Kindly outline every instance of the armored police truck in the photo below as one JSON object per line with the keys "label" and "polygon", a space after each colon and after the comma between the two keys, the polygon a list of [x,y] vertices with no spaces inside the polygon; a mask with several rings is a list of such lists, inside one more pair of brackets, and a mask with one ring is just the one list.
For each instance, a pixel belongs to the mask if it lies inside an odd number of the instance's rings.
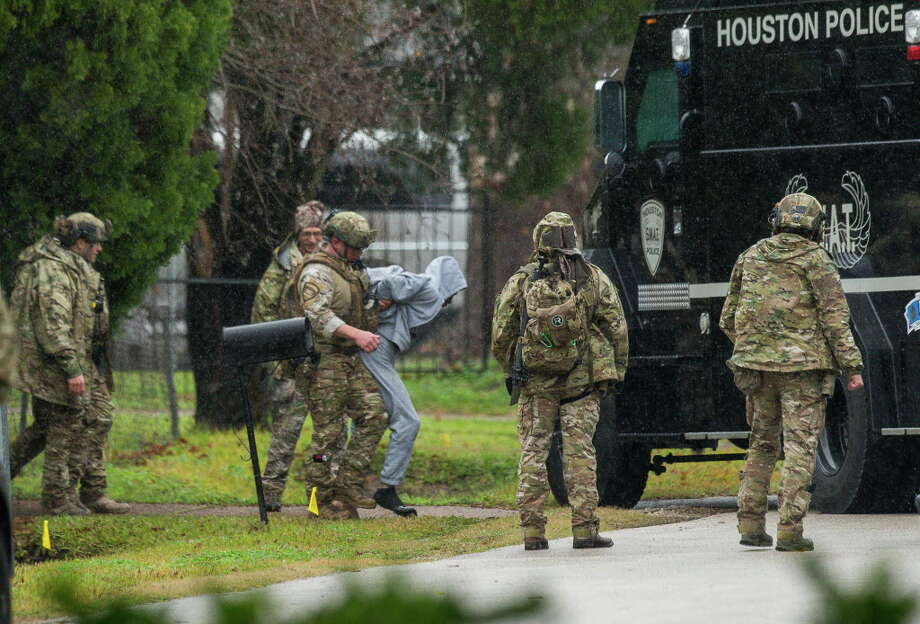
{"label": "armored police truck", "polygon": [[[841,379],[828,403],[826,425],[819,442],[813,501],[816,508],[832,512],[908,510],[920,484],[920,2],[824,0],[804,2],[733,0],[659,0],[654,12],[641,16],[624,81],[602,80],[596,84],[596,140],[605,160],[604,176],[586,210],[584,247],[591,261],[604,269],[619,289],[630,329],[630,366],[622,393],[606,403],[595,440],[598,451],[598,487],[602,503],[631,507],[641,497],[650,471],[661,473],[670,462],[741,458],[741,453],[652,454],[652,449],[714,449],[721,439],[745,448],[748,438],[744,401],[725,365],[733,346],[717,326],[731,271],[740,252],[771,232],[767,221],[771,206],[787,193],[804,191],[820,199],[826,211],[823,245],[838,265],[851,311],[854,334],[865,361],[865,389],[848,392]],[[548,463],[554,495],[565,500],[557,443]]]}

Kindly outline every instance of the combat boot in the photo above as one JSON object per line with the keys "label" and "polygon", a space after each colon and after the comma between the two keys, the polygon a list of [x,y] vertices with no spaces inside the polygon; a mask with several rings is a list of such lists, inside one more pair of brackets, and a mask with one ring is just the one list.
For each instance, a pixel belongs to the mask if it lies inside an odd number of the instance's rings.
{"label": "combat boot", "polygon": [[66,501],[58,506],[50,507],[42,503],[42,513],[46,515],[72,515],[76,516],[81,515],[88,515],[92,512],[86,508],[71,501]]}
{"label": "combat boot", "polygon": [[773,546],[773,538],[765,530],[764,523],[760,522],[745,520],[738,521],[738,530],[741,535],[740,542],[741,545],[756,547],[769,547]]}
{"label": "combat boot", "polygon": [[130,505],[126,503],[120,503],[104,495],[91,500],[85,500],[81,499],[82,506],[94,513],[103,514],[124,514],[130,512]]}
{"label": "combat boot", "polygon": [[355,507],[342,501],[336,500],[332,500],[319,506],[319,516],[324,519],[331,520],[338,520],[357,519],[359,516]]}
{"label": "combat boot", "polygon": [[527,526],[522,528],[524,548],[526,551],[547,550],[549,547],[548,542],[544,535],[544,531],[542,527],[537,527]]}
{"label": "combat boot", "polygon": [[336,486],[335,491],[335,498],[340,501],[359,508],[372,509],[377,505],[374,499],[368,496],[364,493],[363,489],[358,486]]}
{"label": "combat boot", "polygon": [[265,508],[267,512],[281,512],[281,501],[280,503],[281,493],[274,489],[266,486],[263,481],[263,493]]}
{"label": "combat boot", "polygon": [[613,540],[599,535],[595,526],[580,526],[578,527],[573,527],[573,548],[577,549],[596,548],[608,548],[613,546]]}
{"label": "combat boot", "polygon": [[814,550],[814,544],[812,540],[803,537],[801,529],[797,530],[791,530],[779,529],[777,535],[776,550],[784,552],[809,552]]}
{"label": "combat boot", "polygon": [[402,517],[414,517],[418,515],[416,509],[406,506],[401,500],[396,491],[395,486],[387,486],[376,490],[373,498],[378,505],[393,512]]}

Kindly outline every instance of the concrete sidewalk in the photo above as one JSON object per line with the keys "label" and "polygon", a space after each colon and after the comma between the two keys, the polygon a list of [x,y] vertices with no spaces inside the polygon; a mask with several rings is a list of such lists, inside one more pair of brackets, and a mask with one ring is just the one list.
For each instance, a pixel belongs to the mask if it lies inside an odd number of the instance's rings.
{"label": "concrete sidewalk", "polygon": [[[825,515],[814,513],[807,518],[806,534],[816,540],[816,554],[785,553],[739,546],[734,514],[723,514],[683,523],[607,532],[617,542],[612,549],[574,551],[571,547],[571,538],[552,540],[549,551],[529,552],[515,546],[433,562],[374,569],[282,583],[266,588],[283,616],[306,613],[340,596],[344,581],[378,584],[389,574],[400,572],[420,589],[455,593],[477,606],[493,606],[517,598],[540,593],[550,607],[543,621],[569,624],[606,622],[665,623],[686,622],[764,624],[809,622],[816,604],[815,594],[800,570],[803,559],[818,556],[838,577],[848,582],[861,579],[876,561],[890,561],[902,586],[920,595],[920,515]],[[207,599],[196,597],[166,603],[177,622],[206,622]],[[776,527],[776,513],[768,515],[768,527]],[[920,623],[920,612],[911,621]]]}

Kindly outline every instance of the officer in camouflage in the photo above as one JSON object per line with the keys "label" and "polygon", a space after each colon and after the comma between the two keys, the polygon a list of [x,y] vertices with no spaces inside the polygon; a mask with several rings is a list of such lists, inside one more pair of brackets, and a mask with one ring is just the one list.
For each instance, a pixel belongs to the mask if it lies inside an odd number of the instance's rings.
{"label": "officer in camouflage", "polygon": [[[110,392],[115,388],[108,354],[109,320],[109,307],[103,278],[94,270],[92,288],[95,294],[93,298],[94,325],[92,336],[92,360],[95,368],[91,388],[90,404],[84,413],[83,422],[84,428],[80,437],[80,444],[71,455],[69,469],[72,492],[76,492],[79,483],[79,504],[96,513],[122,514],[130,511],[130,505],[115,501],[106,495],[107,483],[104,452],[109,432],[112,426],[114,409]],[[111,228],[107,226],[105,232],[106,236],[111,236]]]}
{"label": "officer in camouflage", "polygon": [[32,395],[34,421],[11,445],[11,475],[15,474],[44,448],[45,454],[42,482],[42,506],[45,513],[82,515],[90,512],[77,499],[70,475],[70,465],[78,461],[73,455],[79,452],[85,427],[85,412],[90,408],[96,373],[92,358],[92,340],[96,321],[95,306],[100,278],[91,265],[100,251],[108,228],[101,220],[88,213],[76,213],[67,218],[60,217],[55,220],[54,231],[23,251],[17,260],[16,279],[11,301],[20,355],[15,383],[15,388]]}
{"label": "officer in camouflage", "polygon": [[[598,534],[595,448],[592,441],[599,417],[599,400],[625,377],[628,355],[627,326],[615,287],[599,268],[587,262],[578,250],[574,222],[567,213],[550,212],[533,229],[534,251],[530,263],[520,268],[505,285],[496,301],[492,329],[492,351],[513,386],[513,397],[519,390],[518,433],[522,451],[518,469],[519,485],[517,496],[525,550],[541,550],[549,547],[544,533],[546,517],[542,509],[549,490],[546,464],[555,423],[559,419],[563,438],[564,473],[572,511],[573,547],[578,548],[612,547],[613,541]],[[556,351],[563,353],[569,346],[577,352],[572,362],[553,372],[540,358],[553,358]],[[537,332],[543,344],[530,345],[527,338],[543,319],[548,319],[549,329]],[[566,328],[570,325],[578,330],[553,344],[551,327]],[[541,303],[538,291],[542,291],[549,299]],[[544,350],[533,355],[533,348]]]}
{"label": "officer in camouflage", "polygon": [[849,310],[835,263],[817,243],[823,231],[823,209],[818,200],[808,194],[798,193],[785,196],[771,211],[772,236],[759,241],[740,255],[734,267],[719,325],[735,345],[729,364],[738,387],[747,397],[751,438],[738,496],[738,524],[742,545],[770,547],[774,541],[765,529],[768,483],[779,453],[781,435],[785,457],[779,495],[779,520],[776,549],[782,551],[812,551],[813,542],[803,536],[803,520],[810,502],[817,440],[825,418],[826,397],[832,395],[836,374],[847,375],[849,391],[862,388],[862,359],[849,327]]}
{"label": "officer in camouflage", "polygon": [[[295,286],[292,279],[294,270],[298,267],[304,256],[317,252],[322,238],[321,224],[325,208],[321,202],[314,200],[300,206],[295,211],[293,233],[274,250],[271,263],[261,278],[251,312],[251,323],[260,323],[286,319],[301,315]],[[262,480],[267,512],[281,511],[281,499],[306,415],[306,402],[296,389],[293,368],[284,363],[273,365],[272,396],[274,419],[268,455]]]}
{"label": "officer in camouflage", "polygon": [[[297,369],[296,382],[302,394],[308,398],[313,430],[306,472],[308,493],[315,486],[321,516],[331,519],[358,517],[355,507],[372,508],[377,504],[362,491],[363,478],[387,424],[387,416],[377,386],[357,355],[359,351],[371,352],[378,347],[377,322],[377,302],[367,297],[369,281],[367,272],[360,260],[364,249],[374,241],[376,234],[361,215],[348,211],[336,213],[328,219],[324,228],[325,241],[317,253],[306,256],[294,276],[303,312],[310,321],[315,349],[320,356],[318,362],[307,361]],[[333,472],[330,462],[344,435],[342,424],[345,415],[353,421],[352,435],[342,455],[338,474]]]}

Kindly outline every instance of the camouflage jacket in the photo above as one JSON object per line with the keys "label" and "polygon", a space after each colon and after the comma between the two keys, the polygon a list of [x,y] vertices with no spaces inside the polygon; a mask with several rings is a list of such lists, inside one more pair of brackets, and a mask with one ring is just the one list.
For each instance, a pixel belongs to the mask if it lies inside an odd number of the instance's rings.
{"label": "camouflage jacket", "polygon": [[333,335],[338,328],[346,324],[364,330],[373,331],[377,328],[376,302],[364,303],[370,284],[367,271],[325,251],[324,245],[319,252],[305,256],[294,277],[303,313],[310,322],[316,350],[321,353],[338,352],[357,353],[358,349],[352,341]]}
{"label": "camouflage jacket", "polygon": [[0,404],[5,402],[12,379],[16,363],[16,341],[10,314],[2,295],[0,295]]}
{"label": "camouflage jacket", "polygon": [[293,272],[302,260],[302,255],[297,244],[296,236],[292,234],[278,247],[274,250],[272,261],[260,280],[251,311],[251,323],[257,323],[275,321],[299,316],[292,280]]}
{"label": "camouflage jacket", "polygon": [[98,273],[80,256],[62,247],[54,237],[48,235],[22,252],[17,260],[16,277],[11,302],[18,338],[19,358],[15,387],[49,402],[81,408],[89,401],[89,391],[78,397],[68,393],[67,380],[83,374],[87,388],[91,388],[94,371],[91,358],[94,318],[93,303],[99,282]]}
{"label": "camouflage jacket", "polygon": [[[628,336],[627,325],[616,289],[605,274],[595,265],[588,263],[590,273],[585,286],[578,291],[576,301],[589,323],[589,338],[591,357],[577,365],[568,375],[549,377],[530,374],[525,387],[528,392],[549,392],[563,397],[572,396],[584,391],[591,381],[623,381],[626,373],[628,357]],[[537,265],[532,263],[520,268],[506,283],[496,301],[492,320],[492,353],[502,367],[506,376],[510,378],[515,347],[520,331],[520,307],[523,303],[522,289]]]}
{"label": "camouflage jacket", "polygon": [[[297,244],[296,235],[291,234],[274,250],[272,260],[262,277],[259,283],[251,311],[251,323],[259,323],[286,319],[300,315],[296,290],[293,280],[294,271],[302,261],[302,255]],[[269,369],[276,379],[293,378],[293,367],[281,363],[281,365],[269,364]]]}
{"label": "camouflage jacket", "polygon": [[741,368],[779,372],[814,370],[839,371],[848,374],[861,372],[863,362],[849,327],[849,311],[837,269],[830,257],[818,244],[795,234],[782,233],[760,241],[741,254],[734,266],[719,325],[735,345],[730,363]]}

